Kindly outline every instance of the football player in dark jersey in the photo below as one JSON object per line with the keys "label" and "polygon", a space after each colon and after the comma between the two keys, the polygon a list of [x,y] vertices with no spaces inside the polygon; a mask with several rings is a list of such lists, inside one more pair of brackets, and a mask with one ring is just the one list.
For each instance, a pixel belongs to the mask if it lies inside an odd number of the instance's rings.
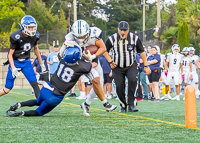
{"label": "football player in dark jersey", "polygon": [[38,85],[34,71],[30,61],[30,51],[32,47],[34,47],[34,51],[40,63],[43,72],[44,71],[46,70],[45,66],[42,62],[41,56],[37,45],[37,41],[39,40],[39,33],[35,30],[37,30],[37,25],[36,21],[32,16],[28,15],[25,15],[21,20],[21,29],[18,30],[14,32],[10,35],[10,49],[8,53],[8,61],[5,63],[8,64],[9,62],[8,70],[5,87],[1,90],[0,91],[0,96],[7,94],[8,94],[13,87],[15,78],[19,76],[21,71],[25,76],[31,85],[34,90],[34,91],[36,98],[39,96],[39,90],[40,92]]}
{"label": "football player in dark jersey", "polygon": [[[73,86],[75,85],[79,78],[82,74],[86,74],[90,72],[92,65],[88,60],[84,58],[80,58],[82,53],[80,48],[76,46],[72,47],[68,47],[64,52],[63,57],[60,61],[60,63],[56,71],[53,75],[51,79],[47,84],[45,81],[43,88],[41,89],[39,97],[37,99],[29,100],[24,102],[18,103],[13,104],[7,111],[7,116],[11,116],[11,117],[23,115],[24,116],[41,116],[49,112],[55,108],[63,99],[66,93],[70,91]],[[23,111],[15,110],[17,109],[24,106],[40,106],[35,110]]]}

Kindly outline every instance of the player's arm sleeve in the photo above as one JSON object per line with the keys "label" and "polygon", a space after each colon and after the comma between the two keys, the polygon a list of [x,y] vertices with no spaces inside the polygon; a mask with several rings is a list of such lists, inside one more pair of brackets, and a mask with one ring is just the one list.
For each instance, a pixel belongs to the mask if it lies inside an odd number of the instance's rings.
{"label": "player's arm sleeve", "polygon": [[110,42],[110,37],[109,37],[106,42],[105,44],[107,51],[108,53],[112,47],[113,47],[111,41]]}
{"label": "player's arm sleeve", "polygon": [[144,49],[141,41],[137,35],[135,35],[135,40],[137,53],[141,53],[144,52]]}
{"label": "player's arm sleeve", "polygon": [[16,49],[17,43],[16,39],[11,36],[10,37],[10,49]]}
{"label": "player's arm sleeve", "polygon": [[95,28],[93,32],[97,31],[96,32],[95,37],[97,40],[102,39],[102,30],[96,27]]}

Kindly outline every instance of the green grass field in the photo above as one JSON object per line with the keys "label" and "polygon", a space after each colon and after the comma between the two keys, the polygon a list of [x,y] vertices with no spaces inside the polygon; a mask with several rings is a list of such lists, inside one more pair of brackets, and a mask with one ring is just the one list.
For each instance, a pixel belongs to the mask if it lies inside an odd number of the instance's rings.
{"label": "green grass field", "polygon": [[[13,142],[18,142],[22,143],[25,142],[29,143],[33,142],[42,143],[104,143],[108,142],[115,143],[131,143],[140,142],[144,143],[151,142],[182,142],[187,143],[189,142],[194,143],[200,142],[200,115],[197,116],[198,124],[198,129],[191,129],[185,128],[185,122],[184,101],[164,101],[156,102],[142,101],[138,102],[138,106],[139,112],[135,113],[119,113],[120,107],[118,101],[114,99],[109,100],[109,102],[119,106],[114,112],[106,112],[100,101],[95,99],[90,108],[90,117],[82,116],[82,110],[79,105],[85,100],[77,100],[74,98],[70,98],[70,100],[65,100],[57,107],[53,111],[42,117],[6,117],[6,110],[14,103],[34,98],[34,95],[28,95],[32,92],[29,90],[12,90],[12,92],[5,96],[1,97],[0,108],[0,143]],[[200,100],[197,100],[197,112],[200,113]],[[32,110],[37,107],[27,107],[25,108],[21,108],[21,110]]]}

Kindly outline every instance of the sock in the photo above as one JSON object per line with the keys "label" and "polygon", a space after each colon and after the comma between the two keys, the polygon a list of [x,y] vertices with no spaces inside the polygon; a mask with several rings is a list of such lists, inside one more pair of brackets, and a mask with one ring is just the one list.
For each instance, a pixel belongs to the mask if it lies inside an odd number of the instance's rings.
{"label": "sock", "polygon": [[84,92],[82,92],[82,96],[86,96],[86,93]]}
{"label": "sock", "polygon": [[24,112],[23,115],[26,116],[39,116],[37,111],[35,110],[31,110],[27,111],[22,111]]}
{"label": "sock", "polygon": [[95,94],[93,87],[90,91],[89,96],[88,94],[87,98],[85,102],[89,105],[91,104],[93,100],[96,96],[96,92]]}
{"label": "sock", "polygon": [[102,100],[102,104],[104,104],[108,102],[106,98],[103,102]]}
{"label": "sock", "polygon": [[33,100],[29,100],[19,103],[21,107],[25,106],[29,106],[29,107],[37,105],[38,106],[40,104],[37,103],[37,99],[31,99]]}
{"label": "sock", "polygon": [[40,93],[40,91],[37,81],[33,81],[31,84],[31,85],[34,90],[34,92],[37,99]]}

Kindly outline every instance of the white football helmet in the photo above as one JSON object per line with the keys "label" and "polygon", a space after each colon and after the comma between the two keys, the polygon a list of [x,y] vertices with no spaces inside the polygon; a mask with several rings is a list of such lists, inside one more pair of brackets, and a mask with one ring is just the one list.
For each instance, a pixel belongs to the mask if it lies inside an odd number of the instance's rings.
{"label": "white football helmet", "polygon": [[160,53],[160,47],[157,45],[152,46],[155,47],[157,49],[157,53]]}
{"label": "white football helmet", "polygon": [[[175,54],[180,52],[180,46],[178,44],[174,44],[171,48],[173,53]],[[175,52],[175,49],[178,49],[178,52]]]}
{"label": "white football helmet", "polygon": [[194,55],[195,51],[195,48],[191,46],[189,48],[189,53],[190,55]]}
{"label": "white football helmet", "polygon": [[72,33],[75,41],[81,46],[83,45],[88,41],[89,37],[89,26],[87,22],[83,20],[79,19],[81,20],[78,20],[75,22],[74,23],[72,26]]}
{"label": "white football helmet", "polygon": [[188,56],[189,52],[189,48],[188,47],[184,47],[181,53],[184,55],[187,54]]}
{"label": "white football helmet", "polygon": [[[35,36],[37,29],[37,23],[35,19],[30,15],[28,15],[24,16],[21,20],[21,25],[20,23],[21,29],[26,35],[31,36]],[[29,30],[30,27],[34,28],[31,30]]]}

